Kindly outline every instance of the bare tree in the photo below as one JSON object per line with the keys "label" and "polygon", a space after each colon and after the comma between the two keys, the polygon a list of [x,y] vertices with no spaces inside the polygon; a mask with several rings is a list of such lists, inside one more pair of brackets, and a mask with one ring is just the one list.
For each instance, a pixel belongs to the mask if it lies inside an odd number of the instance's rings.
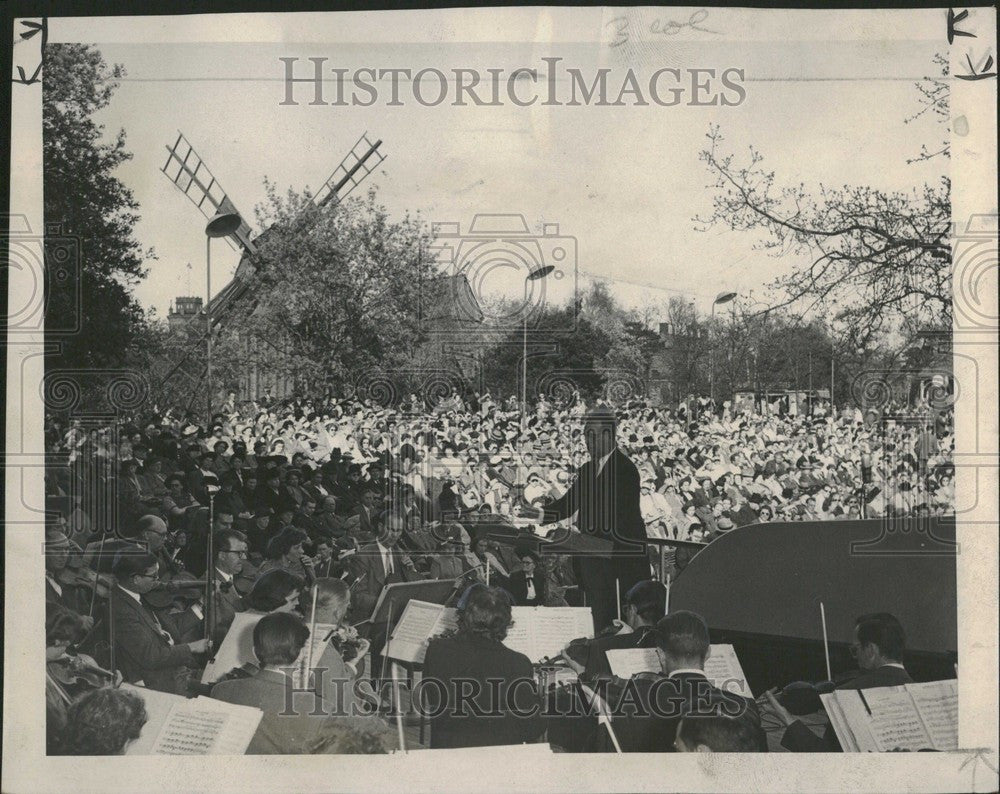
{"label": "bare tree", "polygon": [[[905,321],[912,325],[950,326],[951,311],[950,180],[946,177],[906,192],[886,192],[866,185],[835,187],[778,184],[774,171],[765,169],[761,152],[750,145],[747,159],[740,162],[733,153],[724,151],[724,139],[717,125],[708,130],[709,145],[699,154],[714,179],[715,194],[712,214],[694,219],[702,230],[721,225],[736,231],[764,232],[757,246],[775,256],[810,255],[811,263],[794,270],[771,285],[781,295],[776,306],[796,309],[800,316],[813,312],[830,315],[855,345],[867,346],[874,337],[897,328]],[[947,123],[947,74],[919,83],[921,108],[908,122],[928,112]],[[924,145],[921,154],[908,162],[948,156],[947,142],[933,151]]]}

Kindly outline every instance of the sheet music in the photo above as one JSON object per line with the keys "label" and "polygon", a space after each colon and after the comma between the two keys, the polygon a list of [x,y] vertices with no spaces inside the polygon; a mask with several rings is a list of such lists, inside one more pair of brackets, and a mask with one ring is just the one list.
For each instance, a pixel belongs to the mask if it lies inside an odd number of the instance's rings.
{"label": "sheet music", "polygon": [[298,688],[305,688],[308,684],[308,678],[306,674],[306,668],[310,646],[312,647],[312,662],[313,670],[317,667],[327,646],[326,637],[336,627],[332,624],[317,623],[314,632],[304,646],[294,664],[295,670],[293,677],[294,686]]}
{"label": "sheet music", "polygon": [[851,729],[849,721],[843,710],[842,705],[835,692],[820,694],[824,710],[834,730],[844,752],[860,752],[860,747],[854,733]]}
{"label": "sheet music", "polygon": [[754,697],[747,683],[746,678],[734,648],[731,644],[712,644],[710,655],[704,666],[706,676],[716,688],[748,698]]}
{"label": "sheet music", "polygon": [[932,749],[932,741],[917,711],[912,698],[904,686],[867,689],[862,692],[871,710],[870,728],[880,751],[885,752],[900,748],[906,750],[917,751],[923,749]]}
{"label": "sheet music", "polygon": [[856,690],[837,690],[829,696],[835,698],[841,716],[846,724],[846,740],[837,729],[837,724],[831,720],[843,748],[853,745],[860,752],[879,752],[880,750],[872,729],[872,720]]}
{"label": "sheet music", "polygon": [[418,663],[423,663],[429,639],[450,629],[457,628],[457,613],[455,609],[413,599],[409,601],[400,620],[393,631],[388,644],[387,656],[397,660]]}
{"label": "sheet music", "polygon": [[179,754],[202,755],[214,754],[233,755],[245,753],[263,715],[260,709],[229,704],[203,697],[199,697],[193,700],[181,702],[172,707],[166,721],[161,729],[151,750],[153,754],[175,755]]}
{"label": "sheet music", "polygon": [[188,702],[185,697],[171,693],[162,692],[126,683],[122,683],[121,688],[134,693],[142,698],[147,712],[147,721],[143,726],[138,738],[127,746],[125,754],[130,755],[148,755],[152,753],[152,749],[160,730],[169,716],[171,710],[176,704]]}
{"label": "sheet music", "polygon": [[916,684],[908,684],[904,686],[910,695],[936,750],[945,751],[958,749],[958,734],[957,730],[958,710],[957,683],[954,679]]}
{"label": "sheet music", "polygon": [[610,649],[605,652],[613,674],[624,679],[630,678],[634,675],[645,672],[658,672],[662,669],[656,648],[626,648],[624,649]]}
{"label": "sheet music", "polygon": [[590,609],[585,607],[512,607],[513,622],[503,643],[509,648],[524,654],[533,662],[538,662],[544,657],[557,655],[570,640],[582,637],[592,637],[594,633],[592,613]]}
{"label": "sheet music", "polygon": [[253,631],[256,624],[264,615],[254,612],[237,612],[226,636],[216,652],[214,661],[207,665],[200,682],[204,684],[214,683],[231,670],[257,661],[253,651]]}

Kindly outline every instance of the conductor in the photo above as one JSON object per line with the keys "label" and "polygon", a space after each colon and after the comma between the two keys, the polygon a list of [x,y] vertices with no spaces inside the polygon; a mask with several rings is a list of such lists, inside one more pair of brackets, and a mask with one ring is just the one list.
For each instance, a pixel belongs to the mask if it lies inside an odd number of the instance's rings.
{"label": "conductor", "polygon": [[[540,523],[550,523],[576,516],[575,523],[581,534],[598,542],[575,543],[572,535],[563,545],[567,551],[574,552],[574,568],[592,610],[596,631],[601,632],[616,616],[616,605],[637,581],[650,578],[645,546],[646,532],[640,509],[640,477],[636,466],[616,445],[616,416],[611,409],[598,407],[585,416],[584,436],[590,459],[579,470],[575,481],[562,497],[539,510]],[[615,592],[616,579],[619,587],[618,599]]]}

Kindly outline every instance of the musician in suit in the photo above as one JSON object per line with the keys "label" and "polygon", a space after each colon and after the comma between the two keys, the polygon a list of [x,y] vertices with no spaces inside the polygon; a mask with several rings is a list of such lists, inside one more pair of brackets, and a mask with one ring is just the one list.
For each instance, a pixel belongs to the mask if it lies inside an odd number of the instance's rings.
{"label": "musician in suit", "polygon": [[600,631],[612,622],[616,611],[615,579],[624,594],[637,582],[648,577],[649,565],[645,548],[646,531],[640,508],[640,478],[637,466],[617,447],[615,413],[608,408],[598,408],[586,416],[584,435],[590,458],[579,470],[575,481],[563,496],[540,510],[537,516],[542,523],[549,523],[576,516],[575,523],[580,532],[607,542],[609,548],[606,555],[587,554],[576,557],[577,579],[585,592],[593,613],[596,631]]}
{"label": "musician in suit", "polygon": [[396,547],[403,532],[401,517],[384,511],[376,519],[377,534],[375,542],[362,546],[351,559],[351,565],[357,584],[353,592],[354,612],[361,618],[370,614],[384,585],[407,581],[415,581],[419,579],[413,562]]}
{"label": "musician in suit", "polygon": [[[89,601],[87,593],[77,586],[63,583],[60,579],[60,574],[67,567],[70,554],[74,547],[65,534],[53,526],[46,530],[45,551],[45,576],[46,602],[58,604],[76,613],[84,612],[83,606]],[[88,631],[93,625],[93,618],[88,616],[83,618]]]}
{"label": "musician in suit", "polygon": [[248,557],[248,546],[246,536],[236,530],[216,530],[213,537],[213,548],[215,556],[215,578],[213,646],[218,647],[225,638],[237,612],[245,611],[246,607],[240,594],[235,586],[236,580],[243,570]]}
{"label": "musician in suit", "polygon": [[108,606],[113,612],[113,638],[118,666],[129,683],[141,683],[152,689],[185,695],[191,669],[199,664],[194,655],[205,653],[209,647],[209,640],[203,639],[183,644],[177,643],[175,637],[179,635],[168,614],[158,617],[143,603],[142,595],[150,591],[159,581],[158,564],[155,556],[148,554],[122,554],[115,560],[114,573],[118,583],[111,595]]}
{"label": "musician in suit", "polygon": [[351,598],[351,592],[347,583],[338,578],[327,577],[317,579],[313,588],[304,589],[299,600],[299,607],[302,615],[312,616],[312,598],[316,594],[315,622],[319,625],[335,627],[335,633],[345,636],[344,642],[334,636],[329,639],[318,658],[314,662],[313,669],[319,673],[321,689],[316,689],[319,695],[334,705],[336,714],[349,715],[356,702],[356,680],[363,671],[365,658],[369,648],[368,640],[361,638],[348,642],[345,638],[355,634],[345,621]]}
{"label": "musician in suit", "polygon": [[298,616],[285,612],[275,612],[264,616],[255,626],[253,632],[253,648],[261,669],[253,677],[219,681],[212,689],[211,697],[233,704],[252,706],[263,710],[264,716],[247,749],[247,754],[295,754],[308,753],[319,737],[333,725],[386,732],[384,724],[376,717],[334,717],[336,706],[324,698],[316,689],[304,689],[290,686],[285,670],[294,665],[310,635],[309,629]]}
{"label": "musician in suit", "polygon": [[[855,620],[854,639],[851,649],[858,662],[859,670],[857,675],[837,685],[836,689],[853,689],[858,690],[906,684],[914,682],[902,663],[905,646],[905,633],[899,621],[889,613],[873,613],[860,616]],[[787,727],[781,742],[782,746],[793,752],[838,752],[842,749],[831,726],[827,726],[823,737],[819,737],[785,708],[774,695],[773,690],[766,693],[768,710]]]}
{"label": "musician in suit", "polygon": [[[567,665],[578,673],[580,681],[591,687],[598,679],[608,679],[612,674],[606,651],[617,649],[655,647],[657,643],[655,624],[664,617],[666,589],[662,583],[650,580],[643,580],[632,587],[626,595],[623,610],[624,621],[613,621],[618,631],[608,636],[574,640],[563,649],[562,655]],[[550,743],[568,752],[587,752],[593,748],[599,729],[595,716],[586,708],[581,708],[582,694],[576,687],[554,692],[555,704],[547,728]]]}
{"label": "musician in suit", "polygon": [[430,714],[431,724],[430,748],[445,748],[516,744],[537,740],[543,728],[531,661],[525,656],[501,644],[512,623],[509,597],[499,589],[473,585],[464,596],[458,612],[458,630],[454,635],[433,638],[428,645],[424,666],[424,681],[435,681],[435,685],[422,687],[424,713]]}
{"label": "musician in suit", "polygon": [[509,591],[515,600],[515,604],[519,606],[541,606],[545,604],[547,595],[545,578],[540,566],[540,557],[534,550],[524,549],[519,553],[522,568],[510,574],[508,585]]}
{"label": "musician in suit", "polygon": [[[766,738],[761,727],[759,711],[753,701],[717,688],[709,681],[704,672],[704,665],[710,653],[709,630],[703,619],[692,611],[678,611],[666,616],[657,623],[654,633],[662,671],[651,674],[643,673],[626,680],[614,677],[608,689],[608,700],[613,712],[612,724],[623,752],[674,752],[678,726],[682,718],[689,719],[720,715],[747,720],[758,738],[758,746],[761,751],[766,751]],[[599,732],[597,750],[612,752],[611,742],[605,732]]]}

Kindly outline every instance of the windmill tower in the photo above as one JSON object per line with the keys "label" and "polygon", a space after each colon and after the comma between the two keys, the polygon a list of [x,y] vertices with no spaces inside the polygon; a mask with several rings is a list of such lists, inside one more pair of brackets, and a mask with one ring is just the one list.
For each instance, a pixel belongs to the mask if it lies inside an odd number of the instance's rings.
{"label": "windmill tower", "polygon": [[[210,365],[200,368],[200,373],[192,373],[185,366],[194,351],[205,345],[210,355],[212,331],[220,325],[233,308],[250,295],[255,268],[254,261],[258,241],[268,234],[269,229],[256,236],[216,178],[181,132],[172,146],[167,146],[168,158],[161,171],[195,206],[208,221],[228,215],[239,219],[239,225],[224,237],[231,247],[240,252],[240,260],[233,278],[215,296],[211,295],[210,274],[203,312],[197,318],[196,331],[192,333],[194,323],[188,323],[188,340],[180,345],[179,357],[160,380],[160,388],[172,379],[184,377],[190,387],[192,399],[201,392],[204,381],[211,378]],[[379,150],[382,140],[371,142],[364,132],[312,198],[319,207],[341,202],[387,158]]]}

